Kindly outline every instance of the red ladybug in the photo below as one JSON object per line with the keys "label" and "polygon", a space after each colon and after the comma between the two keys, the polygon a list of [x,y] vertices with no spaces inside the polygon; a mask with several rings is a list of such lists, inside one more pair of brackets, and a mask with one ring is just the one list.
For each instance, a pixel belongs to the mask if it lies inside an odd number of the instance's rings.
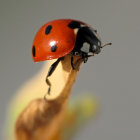
{"label": "red ladybug", "polygon": [[49,85],[48,94],[50,94],[50,90],[51,84],[48,78],[53,72],[57,66],[59,62],[63,59],[64,56],[69,54],[71,57],[71,64],[73,69],[74,69],[73,58],[74,55],[78,55],[82,57],[80,58],[83,59],[84,63],[88,60],[88,57],[95,55],[93,54],[98,54],[101,50],[101,48],[107,45],[110,45],[111,43],[106,44],[106,45],[102,46],[100,37],[98,35],[96,30],[95,30],[87,24],[83,22],[75,20],[69,19],[60,19],[58,20],[54,20],[47,23],[40,28],[35,37],[33,42],[32,51],[32,56],[35,62],[47,60],[54,59],[58,58],[57,61],[52,64],[47,75],[46,79],[46,83]]}

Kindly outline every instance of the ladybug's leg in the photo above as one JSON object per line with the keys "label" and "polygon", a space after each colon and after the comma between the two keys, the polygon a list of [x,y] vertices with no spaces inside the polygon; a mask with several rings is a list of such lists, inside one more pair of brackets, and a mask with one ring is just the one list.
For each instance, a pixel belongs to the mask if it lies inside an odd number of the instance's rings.
{"label": "ladybug's leg", "polygon": [[82,60],[85,64],[87,62],[88,58],[94,56],[94,55],[95,54],[91,55],[82,56],[82,58],[79,58],[74,64],[73,63],[74,67],[78,67],[77,66]]}
{"label": "ladybug's leg", "polygon": [[83,58],[81,58],[84,62],[85,64],[87,62],[88,58],[94,56],[94,54],[92,55],[86,55],[81,57]]}
{"label": "ladybug's leg", "polygon": [[75,69],[79,70],[78,66],[81,61],[84,61],[82,62],[86,63],[89,57],[94,56],[94,54],[92,55],[82,55],[82,58],[79,58],[74,64],[73,61],[73,55],[71,55],[71,65],[73,70],[77,70]]}
{"label": "ladybug's leg", "polygon": [[74,64],[73,61],[73,54],[71,57],[71,65],[73,70],[75,70]]}
{"label": "ladybug's leg", "polygon": [[82,58],[83,62],[86,63],[88,59],[88,56],[87,55],[83,55]]}
{"label": "ladybug's leg", "polygon": [[73,70],[79,70],[79,65],[83,60],[83,58],[78,59],[74,64],[73,60],[73,56],[71,56],[71,65]]}
{"label": "ladybug's leg", "polygon": [[[48,78],[48,77],[52,75],[52,74],[56,68],[58,64],[62,59],[62,58],[63,57],[59,58],[53,63],[49,69],[46,79],[46,82],[49,87],[48,90],[47,94],[50,94],[51,88],[51,83]],[[45,99],[45,96],[44,97]]]}

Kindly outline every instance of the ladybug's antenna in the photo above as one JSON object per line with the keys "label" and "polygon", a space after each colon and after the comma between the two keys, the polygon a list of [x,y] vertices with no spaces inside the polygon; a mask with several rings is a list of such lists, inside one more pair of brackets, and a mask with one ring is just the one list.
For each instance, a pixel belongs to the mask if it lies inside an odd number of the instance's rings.
{"label": "ladybug's antenna", "polygon": [[100,47],[102,48],[106,46],[112,45],[112,43],[108,43],[102,46]]}

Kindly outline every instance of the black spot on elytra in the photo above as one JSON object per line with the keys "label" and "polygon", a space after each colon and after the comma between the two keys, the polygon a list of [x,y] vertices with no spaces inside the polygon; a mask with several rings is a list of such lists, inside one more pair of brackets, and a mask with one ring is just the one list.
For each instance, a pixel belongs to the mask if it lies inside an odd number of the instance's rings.
{"label": "black spot on elytra", "polygon": [[45,30],[45,33],[47,36],[50,32],[52,28],[52,26],[50,25],[48,25]]}
{"label": "black spot on elytra", "polygon": [[32,53],[35,58],[36,53],[35,48],[35,47],[34,45],[32,48]]}
{"label": "black spot on elytra", "polygon": [[58,46],[54,45],[52,47],[51,45],[51,50],[52,52],[56,52],[57,47]]}
{"label": "black spot on elytra", "polygon": [[79,28],[80,28],[80,23],[76,21],[73,21],[69,23],[68,26],[69,27],[72,29]]}

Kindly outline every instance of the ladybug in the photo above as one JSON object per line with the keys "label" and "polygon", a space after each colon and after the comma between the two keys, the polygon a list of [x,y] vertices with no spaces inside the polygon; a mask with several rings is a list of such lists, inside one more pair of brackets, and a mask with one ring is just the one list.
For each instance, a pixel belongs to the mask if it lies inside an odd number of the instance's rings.
{"label": "ladybug", "polygon": [[95,54],[99,54],[102,48],[107,45],[111,45],[111,43],[106,44],[102,46],[101,40],[97,33],[97,31],[87,24],[83,22],[71,19],[61,19],[57,20],[54,20],[47,23],[42,26],[37,33],[34,39],[32,47],[32,56],[34,61],[37,62],[46,60],[57,59],[51,66],[48,72],[46,79],[46,83],[49,85],[48,94],[50,94],[51,84],[48,78],[53,72],[57,66],[59,62],[63,59],[65,55],[70,55],[71,57],[71,65],[74,70],[75,66],[73,62],[73,56],[78,55],[76,56],[80,56],[84,63],[86,63],[89,57],[93,56]]}

